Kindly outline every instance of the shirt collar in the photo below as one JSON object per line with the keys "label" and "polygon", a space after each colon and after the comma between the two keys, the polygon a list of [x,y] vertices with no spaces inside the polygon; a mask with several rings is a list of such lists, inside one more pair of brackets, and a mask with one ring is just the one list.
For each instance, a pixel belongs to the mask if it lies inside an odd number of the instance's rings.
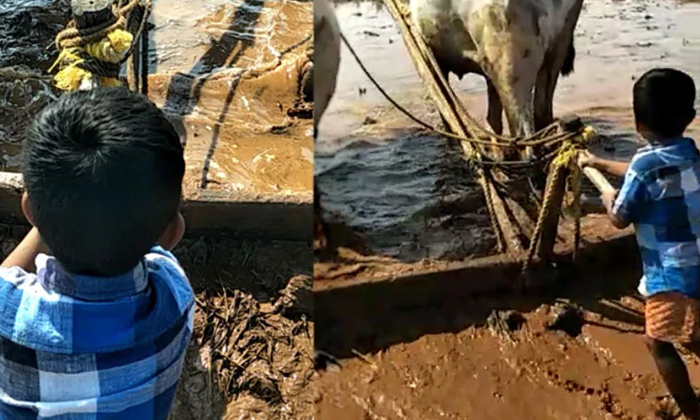
{"label": "shirt collar", "polygon": [[650,141],[649,144],[641,148],[643,150],[649,150],[669,147],[686,146],[690,145],[695,146],[694,142],[691,138],[681,136],[669,139]]}
{"label": "shirt collar", "polygon": [[117,276],[109,277],[102,277],[73,274],[66,271],[55,258],[41,253],[36,259],[37,275],[43,287],[47,290],[77,299],[92,301],[101,301],[114,300],[131,296],[142,292],[147,288],[148,276],[145,261],[140,261],[136,267],[128,272]]}

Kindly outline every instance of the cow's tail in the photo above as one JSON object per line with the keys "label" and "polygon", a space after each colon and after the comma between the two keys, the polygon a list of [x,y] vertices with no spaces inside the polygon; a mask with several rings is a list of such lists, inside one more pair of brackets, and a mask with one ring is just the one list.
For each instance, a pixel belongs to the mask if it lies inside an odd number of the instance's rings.
{"label": "cow's tail", "polygon": [[574,64],[576,52],[575,50],[573,38],[569,46],[568,51],[561,70],[561,74],[564,76],[568,76],[569,74],[573,73],[574,69]]}

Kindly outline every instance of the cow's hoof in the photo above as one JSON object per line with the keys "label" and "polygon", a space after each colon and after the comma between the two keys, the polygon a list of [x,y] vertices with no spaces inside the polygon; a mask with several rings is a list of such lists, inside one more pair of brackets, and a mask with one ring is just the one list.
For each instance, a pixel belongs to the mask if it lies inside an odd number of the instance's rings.
{"label": "cow's hoof", "polygon": [[299,94],[303,101],[308,102],[314,102],[314,88],[313,84],[314,78],[314,67],[313,62],[307,61],[303,66],[301,70],[299,90]]}
{"label": "cow's hoof", "polygon": [[315,215],[314,219],[314,250],[323,250],[327,248],[328,244],[328,240],[327,235],[328,229],[325,223],[321,220],[320,215]]}

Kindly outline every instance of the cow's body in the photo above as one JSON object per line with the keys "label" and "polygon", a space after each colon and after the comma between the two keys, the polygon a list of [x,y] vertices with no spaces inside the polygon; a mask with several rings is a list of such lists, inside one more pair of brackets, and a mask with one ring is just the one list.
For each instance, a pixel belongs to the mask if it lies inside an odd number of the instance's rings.
{"label": "cow's body", "polygon": [[338,23],[329,0],[314,0],[314,99],[314,132],[317,132],[318,124],[330,101],[336,89],[337,78],[340,62],[340,32]]}
{"label": "cow's body", "polygon": [[488,121],[496,133],[502,133],[502,115],[505,110],[511,133],[516,136],[528,135],[551,123],[553,119],[552,105],[554,92],[559,74],[567,75],[572,72],[575,52],[573,46],[574,31],[584,0],[411,0],[411,10],[413,18],[434,54],[445,76],[452,72],[461,78],[464,74],[473,73],[484,75],[487,79],[489,104]]}
{"label": "cow's body", "polygon": [[[325,111],[335,91],[340,62],[340,32],[338,23],[329,0],[314,0],[314,140],[317,136],[319,122]],[[319,242],[319,247],[325,247],[326,240],[325,235],[327,230],[321,216],[320,194],[315,181],[314,190],[314,217],[315,231],[314,236]]]}

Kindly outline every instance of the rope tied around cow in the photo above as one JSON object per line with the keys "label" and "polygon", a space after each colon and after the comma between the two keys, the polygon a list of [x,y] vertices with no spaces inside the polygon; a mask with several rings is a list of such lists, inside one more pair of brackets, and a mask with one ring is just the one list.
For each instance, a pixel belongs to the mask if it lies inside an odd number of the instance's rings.
{"label": "rope tied around cow", "polygon": [[[150,12],[152,0],[121,0],[99,14],[99,18],[87,19],[79,22],[75,17],[57,36],[55,42],[60,53],[54,64],[48,71],[52,72],[58,66],[59,70],[53,79],[59,90],[74,91],[87,88],[93,83],[103,87],[111,87],[122,86],[119,76],[121,67],[133,52],[139,38],[145,29]],[[95,81],[94,76],[100,78]]]}

